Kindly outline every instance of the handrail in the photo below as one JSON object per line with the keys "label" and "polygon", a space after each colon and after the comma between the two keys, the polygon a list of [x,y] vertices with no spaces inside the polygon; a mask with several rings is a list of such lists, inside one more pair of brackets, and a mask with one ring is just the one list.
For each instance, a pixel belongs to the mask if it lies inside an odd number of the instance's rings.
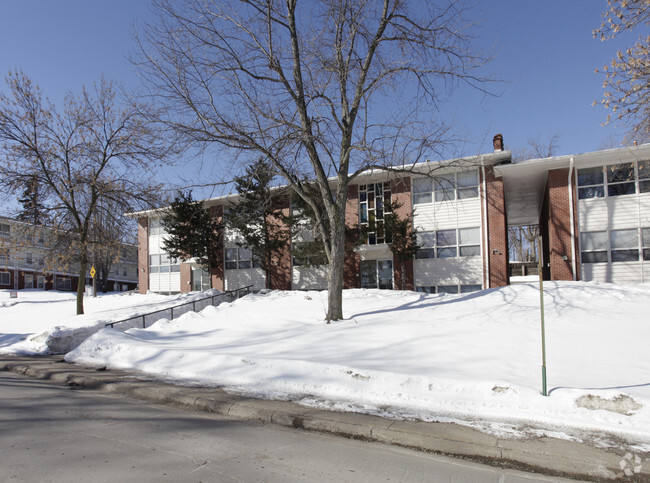
{"label": "handrail", "polygon": [[[137,321],[138,319],[142,319],[142,328],[146,328],[146,317],[160,313],[169,311],[171,315],[170,320],[174,320],[174,309],[178,309],[187,306],[192,305],[192,311],[196,311],[196,305],[204,302],[210,300],[209,305],[216,306],[223,302],[223,300],[216,304],[214,302],[216,298],[223,297],[228,297],[230,302],[249,294],[253,285],[247,285],[247,286],[224,292],[197,300],[187,302],[155,311],[137,315],[121,320],[104,324],[104,327],[109,327],[114,328],[115,325],[132,321]],[[179,316],[189,311],[190,310],[184,310],[179,315],[177,310],[177,316]],[[244,295],[240,295],[242,291],[245,291]],[[160,319],[158,317],[154,322]]]}

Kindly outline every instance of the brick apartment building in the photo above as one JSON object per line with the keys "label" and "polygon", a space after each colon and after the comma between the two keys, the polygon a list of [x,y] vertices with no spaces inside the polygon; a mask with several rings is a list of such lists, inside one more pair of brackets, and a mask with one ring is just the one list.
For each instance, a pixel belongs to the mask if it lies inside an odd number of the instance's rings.
{"label": "brick apartment building", "polygon": [[[394,259],[381,230],[383,215],[389,200],[404,213],[413,213],[421,248],[415,257],[404,264],[406,289],[438,293],[463,293],[510,284],[507,233],[509,226],[538,225],[543,239],[542,257],[545,279],[611,282],[642,282],[650,280],[650,144],[511,163],[511,153],[503,149],[502,136],[494,137],[494,151],[476,157],[418,164],[410,173],[367,172],[357,177],[347,190],[346,221],[351,226],[377,220],[375,233],[369,233],[364,243],[345,259],[345,288],[397,288],[401,279],[401,264]],[[214,288],[227,290],[251,284],[257,289],[265,288],[265,274],[255,263],[250,251],[238,246],[235,233],[226,233],[221,262],[208,275],[195,263],[181,263],[170,258],[161,247],[164,232],[160,222],[161,211],[148,211],[130,215],[138,218],[138,270],[140,291],[171,293]],[[287,290],[325,289],[327,284],[327,265],[307,265],[292,257],[291,246],[306,240],[301,236],[290,243],[278,259],[271,275],[271,288]],[[237,197],[227,196],[203,201],[215,218],[223,218],[224,209]],[[289,204],[282,208],[289,215]]]}

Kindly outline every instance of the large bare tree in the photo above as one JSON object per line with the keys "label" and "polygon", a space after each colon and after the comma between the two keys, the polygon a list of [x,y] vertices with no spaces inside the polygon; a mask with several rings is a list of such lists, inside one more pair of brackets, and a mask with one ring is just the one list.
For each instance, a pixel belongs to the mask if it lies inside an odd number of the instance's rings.
{"label": "large bare tree", "polygon": [[75,264],[78,268],[77,313],[83,314],[84,281],[87,273],[89,246],[95,239],[92,232],[93,223],[100,217],[118,217],[126,211],[153,206],[157,201],[158,187],[152,183],[154,165],[164,160],[167,151],[157,128],[146,121],[144,106],[121,99],[114,84],[103,79],[90,92],[84,88],[79,96],[67,94],[62,112],[58,112],[23,73],[15,72],[7,75],[8,93],[0,93],[0,186],[7,197],[23,190],[29,182],[38,184],[40,199],[53,223],[55,231],[66,234],[69,244],[74,246]]}
{"label": "large bare tree", "polygon": [[650,24],[650,0],[607,0],[607,8],[603,15],[602,23],[594,32],[594,37],[599,38],[603,41],[614,38],[623,33],[638,30],[640,34],[635,44],[620,52],[606,65],[602,69],[605,75],[602,105],[612,110],[607,119],[608,123],[612,117],[626,122],[630,129],[630,135],[636,137],[640,142],[650,141],[650,35],[646,32]]}
{"label": "large bare tree", "polygon": [[[158,0],[156,4],[157,22],[146,25],[136,62],[141,64],[145,83],[167,108],[167,121],[189,140],[203,145],[215,143],[268,159],[300,197],[313,209],[319,226],[328,226],[321,235],[329,265],[327,321],[343,319],[342,298],[345,239],[345,210],[350,183],[362,170],[415,163],[424,155],[434,155],[449,129],[434,119],[435,108],[460,83],[482,89],[484,80],[476,73],[486,60],[471,49],[471,28],[466,22],[464,1],[440,0],[423,2],[346,0],[189,0],[185,2]],[[314,191],[304,188],[314,181],[319,189]]]}

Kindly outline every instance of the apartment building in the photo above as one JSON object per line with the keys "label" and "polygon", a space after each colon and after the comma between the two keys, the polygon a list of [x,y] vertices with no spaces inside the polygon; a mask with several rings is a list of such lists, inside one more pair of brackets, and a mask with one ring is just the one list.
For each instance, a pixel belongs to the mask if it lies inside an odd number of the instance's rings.
{"label": "apartment building", "polygon": [[[53,239],[54,231],[46,226],[27,223],[7,217],[0,217],[0,289],[18,290],[29,289],[76,291],[79,276],[78,266],[73,263],[65,263],[65,257],[60,257]],[[137,245],[124,243],[120,248],[119,261],[113,264],[108,275],[108,291],[123,291],[135,289],[138,282]],[[84,284],[91,284],[92,280],[88,272]],[[92,260],[88,268],[90,271]]]}
{"label": "apartment building", "polygon": [[[503,149],[503,138],[498,134],[494,139],[494,151],[473,157],[418,164],[407,172],[369,171],[358,176],[348,188],[346,219],[349,226],[366,226],[362,243],[345,260],[344,284],[346,288],[396,289],[404,279],[406,289],[437,293],[465,293],[509,284],[508,226],[538,225],[542,236],[543,277],[548,280],[578,280],[608,282],[649,282],[650,235],[650,145],[634,146],[581,154],[511,162],[511,153]],[[182,263],[169,257],[162,248],[164,234],[159,210],[131,214],[138,219],[138,269],[140,291],[172,293],[213,288],[227,290],[251,284],[256,290],[266,287],[265,275],[248,249],[237,244],[237,234],[225,233],[221,262],[208,274],[193,262]],[[295,237],[278,258],[271,271],[271,288],[287,290],[325,289],[327,284],[327,266],[293,257],[292,246],[314,239],[307,226],[303,234]],[[412,260],[399,264],[391,252],[382,221],[390,206],[396,206],[401,215],[412,214],[421,248]],[[203,201],[214,217],[221,219],[228,204],[237,200],[236,196],[227,196]],[[288,203],[280,208],[287,216],[292,208]]]}

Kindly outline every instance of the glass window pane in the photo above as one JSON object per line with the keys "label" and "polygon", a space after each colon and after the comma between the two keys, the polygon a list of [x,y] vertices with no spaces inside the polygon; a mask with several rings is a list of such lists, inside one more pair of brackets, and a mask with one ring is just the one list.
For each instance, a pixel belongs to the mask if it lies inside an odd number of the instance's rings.
{"label": "glass window pane", "polygon": [[643,160],[638,162],[638,175],[639,179],[645,179],[650,178],[650,161],[646,160]]}
{"label": "glass window pane", "polygon": [[638,248],[638,233],[636,229],[629,229],[627,230],[614,230],[610,232],[610,243],[612,249],[629,248]]}
{"label": "glass window pane", "polygon": [[160,273],[169,273],[170,269],[170,265],[161,265],[160,268]]}
{"label": "glass window pane", "polygon": [[621,163],[623,164],[610,165],[606,166],[607,177],[608,183],[611,183],[627,181],[634,181],[634,168],[633,163]]}
{"label": "glass window pane", "polygon": [[438,293],[441,294],[446,294],[444,293],[451,294],[458,294],[458,286],[454,285],[442,285],[438,286]]}
{"label": "glass window pane", "polygon": [[417,286],[416,289],[417,292],[426,293],[435,293],[435,287],[427,286]]}
{"label": "glass window pane", "polygon": [[612,256],[612,262],[639,261],[639,251],[636,249],[630,249],[628,250],[612,250],[611,254]]}
{"label": "glass window pane", "polygon": [[445,248],[439,248],[438,251],[438,258],[452,258],[456,257],[456,253],[457,251],[456,247],[447,247]]}
{"label": "glass window pane", "polygon": [[149,264],[152,266],[156,266],[160,265],[160,256],[158,255],[150,255],[150,260]]}
{"label": "glass window pane", "polygon": [[417,235],[418,244],[423,247],[435,247],[435,232],[418,232]]}
{"label": "glass window pane", "polygon": [[445,201],[454,200],[455,198],[455,192],[452,188],[452,190],[442,190],[438,189],[435,193],[435,201],[439,202],[441,201]]}
{"label": "glass window pane", "polygon": [[240,269],[245,269],[252,268],[252,260],[248,259],[249,260],[240,260],[238,267]]}
{"label": "glass window pane", "polygon": [[426,248],[422,249],[419,249],[416,253],[415,259],[422,259],[435,258],[435,250],[432,248]]}
{"label": "glass window pane", "polygon": [[436,176],[434,179],[434,190],[451,190],[455,189],[454,178],[454,174],[447,174],[449,175]]}
{"label": "glass window pane", "polygon": [[160,255],[160,264],[163,265],[169,264],[170,260],[169,256],[170,255],[165,253]]}
{"label": "glass window pane", "polygon": [[601,198],[604,197],[604,186],[595,186],[593,187],[579,188],[579,199]]}
{"label": "glass window pane", "polygon": [[463,293],[467,293],[479,291],[482,289],[481,285],[476,284],[478,285],[461,285],[460,288],[460,292]]}
{"label": "glass window pane", "polygon": [[367,201],[367,193],[364,191],[360,191],[359,194],[359,200],[360,202],[364,202]]}
{"label": "glass window pane", "polygon": [[432,201],[432,195],[429,191],[429,193],[418,194],[414,194],[413,198],[414,202],[414,204],[431,203]]}
{"label": "glass window pane", "polygon": [[600,231],[598,232],[585,232],[580,235],[581,242],[581,246],[583,251],[599,250],[607,250],[607,233],[604,231]]}
{"label": "glass window pane", "polygon": [[367,212],[367,206],[365,203],[360,206],[360,222],[363,223],[367,223],[368,219]]}
{"label": "glass window pane", "polygon": [[474,198],[478,197],[478,187],[473,187],[475,188],[468,188],[458,189],[457,193],[458,195],[458,199],[465,199]]}
{"label": "glass window pane", "polygon": [[[237,256],[238,250],[237,248],[227,248],[225,252],[225,254],[226,260],[230,261],[237,260]],[[230,267],[225,267],[228,268]]]}
{"label": "glass window pane", "polygon": [[607,262],[607,251],[598,251],[596,252],[582,252],[581,259],[582,263],[598,263]]}
{"label": "glass window pane", "polygon": [[645,247],[650,247],[650,228],[642,228],[642,245]]}
{"label": "glass window pane", "polygon": [[458,187],[471,187],[478,186],[478,171],[474,170],[473,171],[461,172],[457,173],[457,179]]}
{"label": "glass window pane", "polygon": [[649,193],[650,191],[650,180],[641,180],[643,181],[639,181],[639,189],[640,193]]}
{"label": "glass window pane", "polygon": [[472,246],[464,246],[460,247],[460,256],[462,257],[475,256],[479,256],[480,254],[480,249],[479,245],[476,245]]}
{"label": "glass window pane", "polygon": [[429,178],[415,178],[412,180],[413,186],[413,194],[421,193],[432,192],[432,180]]}
{"label": "glass window pane", "polygon": [[237,269],[237,262],[235,261],[226,261],[225,266],[226,269]]}
{"label": "glass window pane", "polygon": [[614,196],[632,194],[636,193],[635,186],[635,182],[630,182],[628,183],[622,183],[612,184],[608,185],[608,196]]}
{"label": "glass window pane", "polygon": [[239,259],[242,260],[251,260],[252,258],[252,252],[250,249],[246,248],[239,248]]}
{"label": "glass window pane", "polygon": [[650,260],[650,248],[645,248],[643,251],[643,260]]}
{"label": "glass window pane", "polygon": [[149,267],[150,273],[154,274],[159,272],[159,266],[157,265],[153,266],[151,266]]}
{"label": "glass window pane", "polygon": [[456,230],[440,230],[436,232],[436,242],[438,247],[445,246],[456,245]]}
{"label": "glass window pane", "polygon": [[479,228],[460,228],[459,231],[459,244],[464,245],[474,245],[480,243],[480,233]]}
{"label": "glass window pane", "polygon": [[180,270],[180,265],[171,265],[171,267],[170,268],[172,273],[175,272],[179,272]]}
{"label": "glass window pane", "polygon": [[595,168],[578,169],[578,185],[581,186],[603,184],[603,171],[602,167],[593,167]]}

